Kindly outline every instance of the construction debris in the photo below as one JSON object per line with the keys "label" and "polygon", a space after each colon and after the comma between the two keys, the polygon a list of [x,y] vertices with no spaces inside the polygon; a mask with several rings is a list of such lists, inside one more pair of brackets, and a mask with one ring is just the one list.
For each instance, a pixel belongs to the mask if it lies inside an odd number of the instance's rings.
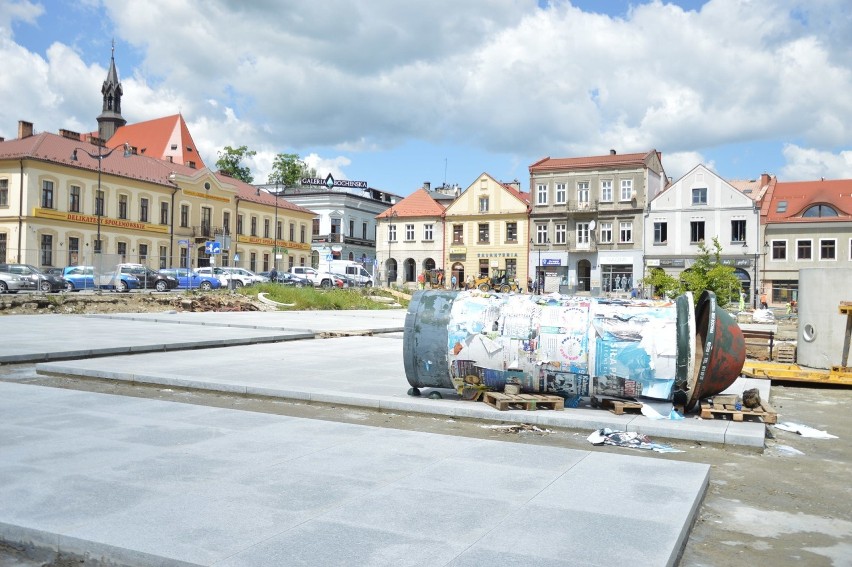
{"label": "construction debris", "polygon": [[595,431],[588,437],[588,441],[594,445],[611,445],[623,447],[647,450],[663,453],[685,452],[667,445],[652,442],[649,437],[643,434],[636,432],[615,431],[608,428],[604,428]]}

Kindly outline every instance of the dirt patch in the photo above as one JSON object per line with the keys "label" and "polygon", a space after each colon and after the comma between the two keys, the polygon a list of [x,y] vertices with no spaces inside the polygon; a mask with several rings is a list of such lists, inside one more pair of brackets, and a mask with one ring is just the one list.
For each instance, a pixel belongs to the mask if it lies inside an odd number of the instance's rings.
{"label": "dirt patch", "polygon": [[214,311],[219,312],[254,311],[273,311],[277,309],[250,297],[226,292],[200,293],[162,293],[146,292],[126,293],[107,292],[99,294],[77,293],[0,295],[0,315],[55,314],[99,314],[122,313],[155,313],[169,311],[192,312]]}

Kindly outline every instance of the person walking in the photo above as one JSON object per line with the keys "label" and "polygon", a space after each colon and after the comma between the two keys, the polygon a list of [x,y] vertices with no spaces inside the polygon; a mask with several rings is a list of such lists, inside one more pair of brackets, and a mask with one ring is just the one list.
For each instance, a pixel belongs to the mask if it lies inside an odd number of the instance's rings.
{"label": "person walking", "polygon": [[457,278],[455,274],[454,273],[451,277],[451,288],[452,290],[456,290],[457,288]]}
{"label": "person walking", "polygon": [[760,305],[761,309],[766,309],[768,308],[767,297],[766,293],[762,292],[760,296]]}

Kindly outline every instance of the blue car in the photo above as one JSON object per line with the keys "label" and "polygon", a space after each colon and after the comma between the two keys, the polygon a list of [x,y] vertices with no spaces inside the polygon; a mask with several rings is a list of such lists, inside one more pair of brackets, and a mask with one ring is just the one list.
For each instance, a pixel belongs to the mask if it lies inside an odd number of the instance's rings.
{"label": "blue car", "polygon": [[178,285],[177,289],[199,289],[203,291],[208,291],[221,288],[221,282],[217,277],[208,275],[202,275],[197,272],[184,268],[173,268],[169,269],[161,269],[159,273],[175,277],[178,281]]}
{"label": "blue car", "polygon": [[127,292],[131,290],[140,288],[140,282],[136,277],[129,274],[106,272],[99,274],[96,278],[94,267],[90,266],[69,266],[64,268],[62,277],[66,280],[66,291],[77,291],[85,289],[103,289]]}

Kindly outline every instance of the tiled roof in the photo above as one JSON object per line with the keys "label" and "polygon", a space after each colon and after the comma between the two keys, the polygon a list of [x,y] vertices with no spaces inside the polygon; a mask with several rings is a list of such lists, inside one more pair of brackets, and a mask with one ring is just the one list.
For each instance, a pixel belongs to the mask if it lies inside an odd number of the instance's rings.
{"label": "tiled roof", "polygon": [[187,165],[193,161],[196,169],[203,169],[205,165],[200,155],[184,120],[180,114],[178,114],[143,122],[121,126],[107,143],[107,147],[115,147],[127,143],[134,147],[138,153],[167,161],[171,158],[174,163]]}
{"label": "tiled roof", "polygon": [[[824,222],[841,221],[848,222],[852,217],[852,179],[845,180],[831,180],[792,182],[777,182],[769,194],[770,198],[766,210],[766,222]],[[839,216],[835,217],[800,217],[811,205],[823,204],[832,206],[837,212]],[[778,211],[780,203],[786,203],[781,206],[782,211]]]}
{"label": "tiled roof", "polygon": [[[219,173],[214,173],[207,169],[199,170],[177,163],[172,163],[144,155],[135,154],[124,157],[122,148],[119,144],[111,155],[102,159],[102,174],[149,182],[173,188],[169,177],[173,172],[183,177],[196,178],[203,175],[214,175],[224,185],[234,187],[241,200],[275,206],[275,197],[264,192],[257,196],[254,186]],[[33,159],[57,164],[71,168],[85,169],[95,172],[98,168],[98,159],[88,156],[108,153],[110,148],[102,148],[90,143],[79,141],[46,132],[29,137],[0,142],[0,160],[15,159]],[[316,215],[312,211],[288,202],[283,197],[278,199],[278,208]],[[71,155],[77,149],[77,161],[71,161]]]}
{"label": "tiled roof", "polygon": [[643,153],[621,154],[609,154],[598,156],[593,156],[569,158],[554,158],[546,157],[533,164],[529,168],[530,172],[560,169],[568,170],[573,169],[584,169],[598,167],[643,166],[648,156],[654,154],[654,150]]}
{"label": "tiled roof", "polygon": [[375,217],[378,219],[391,217],[392,214],[397,217],[437,217],[443,214],[445,207],[430,196],[425,189],[421,188],[378,215]]}
{"label": "tiled roof", "polygon": [[516,189],[512,186],[508,184],[502,184],[504,188],[512,194],[517,198],[523,202],[528,205],[530,204],[530,193],[525,193]]}

